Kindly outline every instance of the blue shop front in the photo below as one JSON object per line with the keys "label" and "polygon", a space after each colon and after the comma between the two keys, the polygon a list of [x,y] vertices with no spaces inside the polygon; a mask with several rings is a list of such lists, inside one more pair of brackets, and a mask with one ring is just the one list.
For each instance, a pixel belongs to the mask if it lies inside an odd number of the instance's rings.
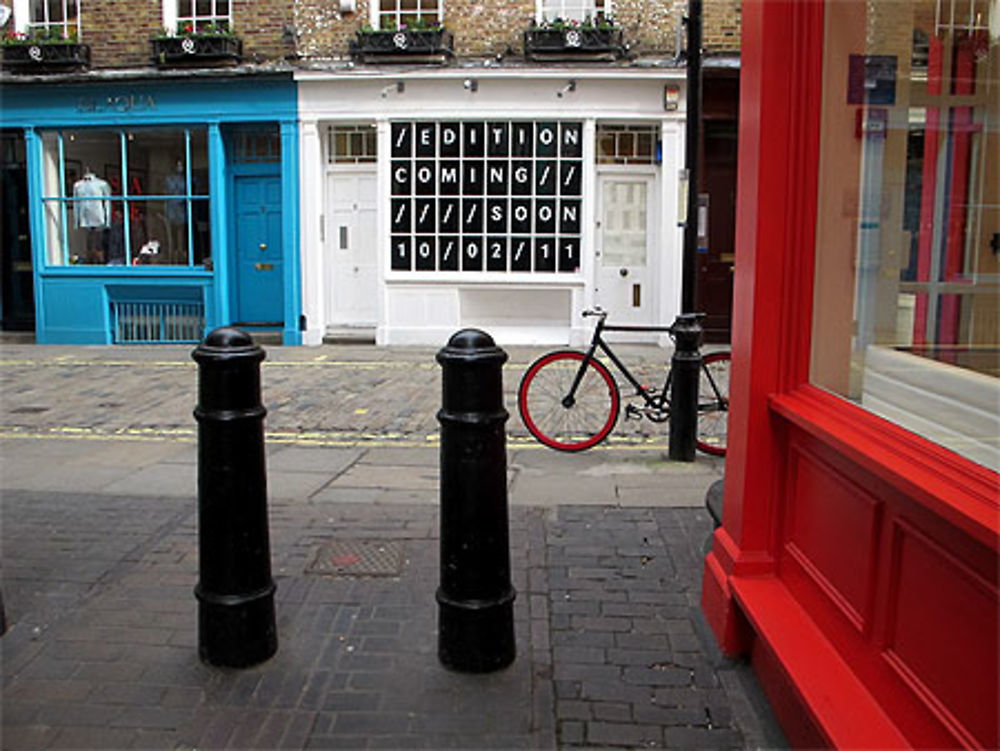
{"label": "blue shop front", "polygon": [[4,133],[22,135],[34,286],[36,342],[46,344],[106,344],[194,342],[216,326],[233,325],[280,334],[283,344],[300,344],[300,315],[297,108],[295,83],[288,77],[245,77],[132,80],[58,84],[20,83],[5,86],[2,122]]}

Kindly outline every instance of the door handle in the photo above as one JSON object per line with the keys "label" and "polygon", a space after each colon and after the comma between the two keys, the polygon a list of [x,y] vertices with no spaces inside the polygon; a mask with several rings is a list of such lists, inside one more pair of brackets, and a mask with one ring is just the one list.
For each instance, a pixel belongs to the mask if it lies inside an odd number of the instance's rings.
{"label": "door handle", "polygon": [[629,271],[628,269],[623,267],[619,271],[619,275],[623,278],[627,277],[629,275]]}
{"label": "door handle", "polygon": [[261,243],[259,244],[259,248],[261,251],[265,251],[267,248],[267,244],[265,243]]}

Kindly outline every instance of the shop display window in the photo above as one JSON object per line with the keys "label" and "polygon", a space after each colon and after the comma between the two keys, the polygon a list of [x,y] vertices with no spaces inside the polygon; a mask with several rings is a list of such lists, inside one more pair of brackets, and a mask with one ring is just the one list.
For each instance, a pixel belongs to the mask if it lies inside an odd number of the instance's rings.
{"label": "shop display window", "polygon": [[429,27],[441,22],[443,15],[443,0],[380,0],[377,15],[378,28],[388,30],[406,27],[411,28]]}
{"label": "shop display window", "polygon": [[582,122],[473,121],[447,122],[395,122],[391,124],[390,200],[391,266],[392,271],[422,271],[578,273],[580,264],[582,193]]}
{"label": "shop display window", "polygon": [[50,265],[167,266],[192,266],[205,264],[210,256],[207,135],[205,129],[180,129],[153,128],[125,131],[92,129],[43,133],[43,193],[46,257]]}
{"label": "shop display window", "polygon": [[912,0],[905,2],[828,4],[820,157],[811,380],[908,429],[992,469],[1000,469],[1000,55],[1000,6],[996,3],[970,3],[966,0]]}

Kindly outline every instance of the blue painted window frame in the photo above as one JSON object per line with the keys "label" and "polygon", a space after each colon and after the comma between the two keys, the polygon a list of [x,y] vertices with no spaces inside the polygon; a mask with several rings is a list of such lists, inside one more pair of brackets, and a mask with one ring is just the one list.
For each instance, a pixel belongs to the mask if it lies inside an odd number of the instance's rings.
{"label": "blue painted window frame", "polygon": [[[120,148],[120,173],[122,192],[121,196],[110,196],[107,200],[114,204],[121,204],[123,218],[130,215],[131,204],[155,201],[184,201],[186,213],[187,245],[187,264],[171,264],[162,268],[187,269],[202,268],[204,263],[194,261],[194,229],[192,200],[203,201],[210,205],[210,193],[196,193],[192,191],[191,148],[192,131],[205,131],[206,144],[208,140],[208,128],[203,125],[180,125],[168,129],[159,124],[145,127],[116,128],[107,126],[90,128],[73,128],[74,132],[86,131],[112,133],[117,134]],[[127,144],[129,133],[170,129],[183,132],[185,145],[185,194],[145,194],[140,197],[130,196],[127,176],[129,172]],[[43,188],[41,199],[42,207],[51,202],[60,206],[60,239],[62,247],[62,264],[51,263],[48,233],[43,233],[42,241],[45,245],[42,255],[47,267],[69,267],[74,265],[70,260],[69,249],[67,205],[92,200],[104,200],[91,198],[78,198],[66,195],[66,166],[64,129],[41,129],[39,135],[44,145],[45,137],[53,134],[57,140],[59,195],[46,195]],[[133,260],[130,231],[123,233],[125,253],[125,268],[133,268]],[[207,167],[211,171],[211,149],[207,147],[205,157],[208,161]],[[85,265],[92,270],[95,265]]]}

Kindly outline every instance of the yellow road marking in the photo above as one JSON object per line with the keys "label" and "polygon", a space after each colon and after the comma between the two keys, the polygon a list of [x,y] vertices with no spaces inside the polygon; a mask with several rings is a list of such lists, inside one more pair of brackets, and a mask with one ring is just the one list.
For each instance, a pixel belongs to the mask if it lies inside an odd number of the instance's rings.
{"label": "yellow road marking", "polygon": [[[28,428],[13,426],[0,426],[0,440],[5,439],[123,441],[169,441],[191,443],[197,442],[197,430],[193,428],[85,428],[69,426],[42,428]],[[265,431],[265,442],[291,445],[333,447],[351,447],[436,448],[440,446],[439,434],[413,435],[395,432],[384,433],[345,431]],[[627,436],[611,438],[589,451],[626,450],[649,450],[666,449],[666,444],[660,439]],[[508,448],[551,450],[529,437],[507,435]]]}

